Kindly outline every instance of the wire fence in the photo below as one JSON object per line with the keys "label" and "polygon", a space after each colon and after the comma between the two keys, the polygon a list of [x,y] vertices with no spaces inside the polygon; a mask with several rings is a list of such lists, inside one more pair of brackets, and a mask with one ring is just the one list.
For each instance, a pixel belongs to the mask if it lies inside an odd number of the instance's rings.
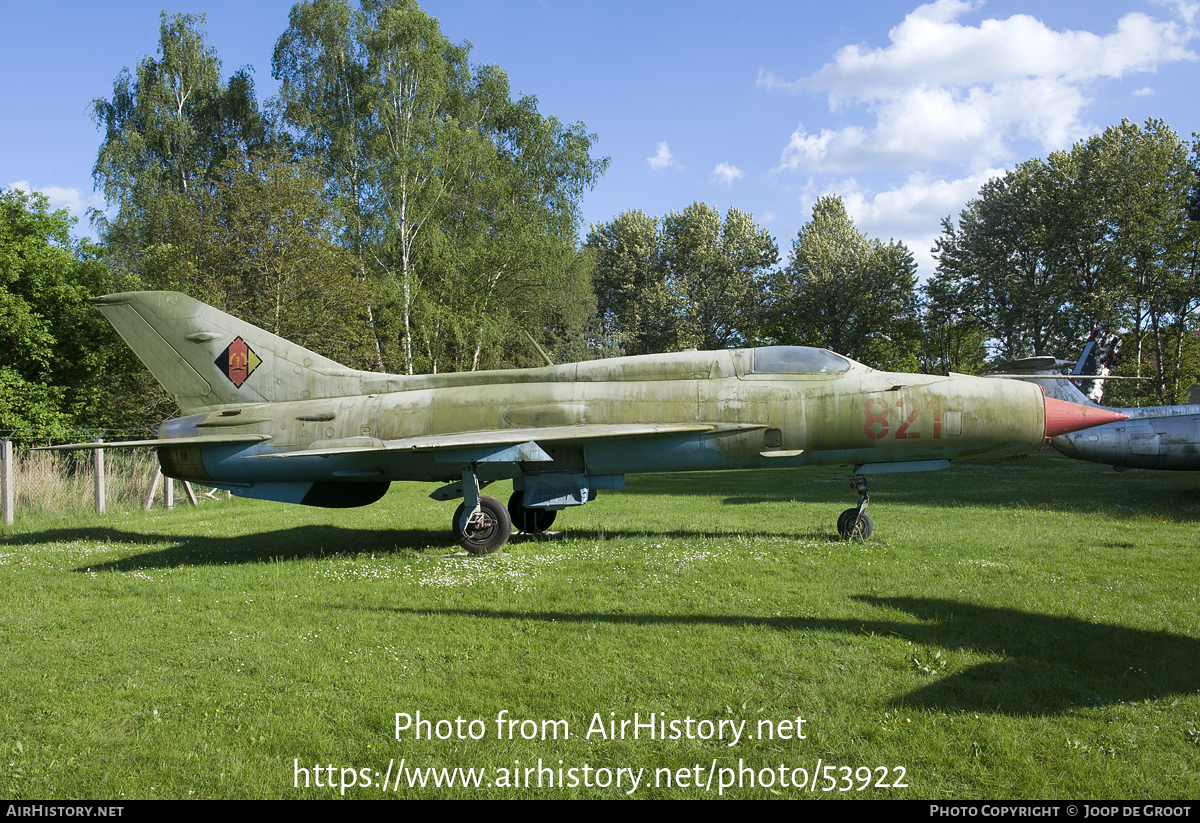
{"label": "wire fence", "polygon": [[[0,431],[0,518],[5,524],[27,519],[58,516],[79,516],[149,507],[158,499],[168,506],[173,505],[174,483],[162,477],[154,448],[132,448],[68,451],[39,451],[34,449],[58,443],[133,440],[147,439],[155,434],[142,431],[90,430],[81,432]],[[196,499],[189,484],[185,484],[186,500]]]}

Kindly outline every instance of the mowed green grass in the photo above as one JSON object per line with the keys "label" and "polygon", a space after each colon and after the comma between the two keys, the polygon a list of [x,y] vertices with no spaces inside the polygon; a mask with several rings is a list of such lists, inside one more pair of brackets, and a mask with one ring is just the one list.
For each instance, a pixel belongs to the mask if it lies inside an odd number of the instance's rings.
{"label": "mowed green grass", "polygon": [[[1193,798],[1200,796],[1200,617],[1196,552],[1200,474],[1114,471],[1049,455],[962,465],[942,472],[878,476],[871,483],[875,535],[864,545],[837,541],[833,523],[856,498],[840,469],[630,476],[627,489],[558,516],[559,539],[511,543],[495,556],[476,558],[456,552],[448,533],[453,505],[428,500],[432,485],[397,484],[383,501],[366,509],[331,511],[238,500],[80,520],[27,522],[0,532],[0,711],[4,754],[0,793],[9,798],[337,797],[360,798],[405,797]],[[481,769],[480,786],[454,786],[408,785],[423,768]],[[396,715],[419,713],[435,739],[396,738]],[[666,721],[667,740],[626,724],[635,716]],[[618,722],[616,740],[595,732],[594,716]],[[506,500],[509,486],[487,490]]]}

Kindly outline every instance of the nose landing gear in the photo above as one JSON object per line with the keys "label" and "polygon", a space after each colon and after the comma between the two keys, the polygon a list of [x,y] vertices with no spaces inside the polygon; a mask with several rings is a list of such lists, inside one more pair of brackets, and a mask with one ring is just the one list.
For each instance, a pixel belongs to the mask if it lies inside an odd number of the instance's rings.
{"label": "nose landing gear", "polygon": [[850,478],[850,484],[858,493],[860,501],[858,507],[845,510],[839,517],[837,521],[837,529],[840,536],[845,540],[862,542],[869,538],[873,530],[873,519],[865,512],[869,501],[866,478],[862,475],[852,474]]}

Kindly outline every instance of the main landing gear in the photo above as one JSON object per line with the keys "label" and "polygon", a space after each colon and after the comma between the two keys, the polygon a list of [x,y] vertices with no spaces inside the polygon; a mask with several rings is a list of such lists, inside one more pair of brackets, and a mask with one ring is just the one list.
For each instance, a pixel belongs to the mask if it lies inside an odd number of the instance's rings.
{"label": "main landing gear", "polygon": [[463,501],[456,509],[451,523],[455,541],[464,549],[474,555],[490,554],[505,545],[512,533],[514,525],[521,533],[532,535],[545,533],[556,519],[557,511],[538,507],[525,507],[523,490],[514,490],[506,507],[495,498],[479,494],[480,488],[492,481],[479,481],[472,469],[463,471],[462,481],[439,489],[430,495],[433,499],[446,500],[462,497]]}
{"label": "main landing gear", "polygon": [[508,510],[498,499],[488,496],[479,496],[477,510],[472,513],[464,526],[465,503],[459,505],[455,512],[452,526],[456,542],[469,553],[476,555],[488,554],[497,550],[507,542],[512,530],[512,523]]}
{"label": "main landing gear", "polygon": [[455,541],[464,549],[474,555],[488,554],[497,550],[506,543],[512,531],[512,522],[507,508],[497,499],[479,494],[481,485],[486,486],[490,481],[479,482],[472,468],[463,472],[462,481],[435,491],[430,496],[437,500],[449,500],[460,497],[464,500],[456,509],[452,522],[452,531]]}
{"label": "main landing gear", "polygon": [[548,530],[555,520],[558,511],[541,508],[528,508],[523,505],[524,494],[523,490],[516,490],[509,498],[507,509],[510,515],[512,524],[520,532],[530,535],[540,534]]}
{"label": "main landing gear", "polygon": [[839,517],[837,521],[837,529],[842,538],[846,540],[862,542],[869,538],[873,530],[873,520],[865,511],[869,502],[866,479],[863,475],[852,474],[850,478],[850,485],[858,492],[860,500],[858,507],[845,510]]}

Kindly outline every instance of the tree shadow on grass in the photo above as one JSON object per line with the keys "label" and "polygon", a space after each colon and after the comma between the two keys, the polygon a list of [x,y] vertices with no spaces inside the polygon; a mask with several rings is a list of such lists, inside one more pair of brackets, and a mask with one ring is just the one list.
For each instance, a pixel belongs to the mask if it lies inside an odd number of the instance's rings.
{"label": "tree shadow on grass", "polygon": [[860,596],[854,599],[871,605],[900,610],[922,622],[875,624],[892,634],[924,645],[995,656],[998,660],[981,663],[943,677],[895,701],[899,704],[948,710],[989,711],[1026,715],[1176,696],[1196,695],[1200,688],[1200,641],[1193,637],[1116,625],[934,598]]}
{"label": "tree shadow on grass", "polygon": [[27,533],[0,539],[0,545],[13,546],[93,541],[147,547],[145,551],[122,558],[75,569],[76,572],[99,572],[231,564],[248,564],[368,552],[422,551],[429,549],[450,551],[458,548],[448,542],[445,530],[357,530],[325,525],[306,525],[287,529],[233,536],[210,537],[191,534],[149,534],[109,528],[66,528]]}
{"label": "tree shadow on grass", "polygon": [[985,712],[1021,716],[1061,713],[1078,708],[1195,695],[1200,689],[1200,640],[1188,636],[934,598],[898,597],[887,598],[862,595],[852,599],[872,606],[902,611],[918,619],[919,623],[883,620],[857,620],[737,615],[678,615],[551,612],[474,609],[386,609],[397,614],[590,624],[758,626],[783,632],[832,633],[894,637],[927,647],[992,656],[999,658],[947,674],[931,673],[932,683],[893,700],[892,704],[942,711]]}
{"label": "tree shadow on grass", "polygon": [[649,539],[704,540],[750,538],[819,542],[842,544],[847,543],[836,533],[831,522],[830,531],[785,532],[757,529],[752,532],[730,528],[726,531],[718,527],[706,529],[574,529],[564,528],[564,537],[585,542],[594,541]]}

